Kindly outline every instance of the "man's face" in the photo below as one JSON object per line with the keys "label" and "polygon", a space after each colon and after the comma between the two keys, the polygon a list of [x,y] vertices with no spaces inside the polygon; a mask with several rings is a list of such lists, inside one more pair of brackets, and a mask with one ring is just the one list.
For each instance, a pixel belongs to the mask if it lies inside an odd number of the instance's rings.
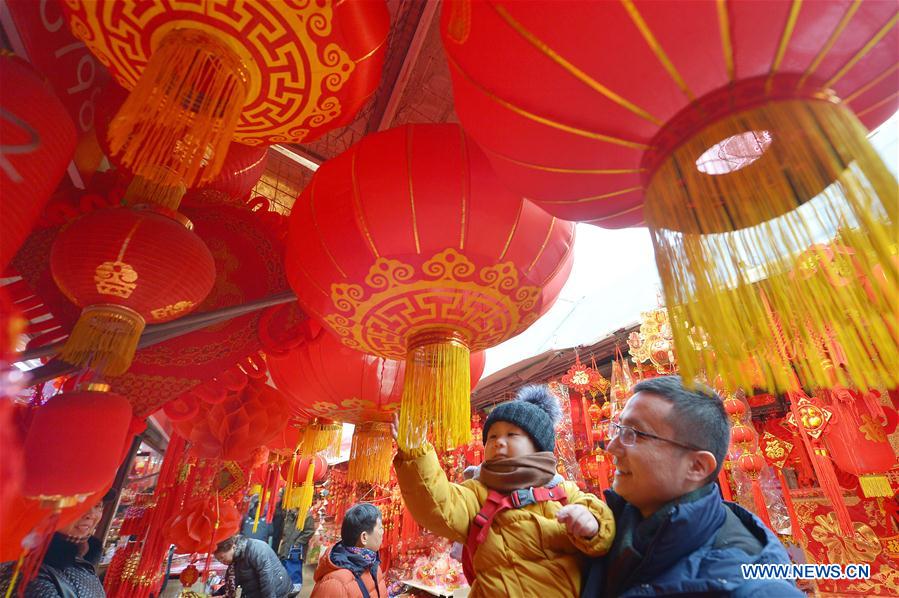
{"label": "man's face", "polygon": [[508,458],[525,456],[537,452],[535,445],[529,435],[519,427],[509,422],[503,421],[497,421],[490,426],[485,446],[485,460],[489,461],[498,458]]}
{"label": "man's face", "polygon": [[382,519],[379,518],[371,532],[363,532],[360,539],[361,546],[369,549],[375,551],[379,550],[383,540],[384,528]]}
{"label": "man's face", "polygon": [[[615,491],[647,517],[666,503],[692,490],[695,485],[687,477],[691,461],[691,452],[685,449],[664,441],[637,436],[634,446],[623,446],[620,435],[610,442],[607,450],[613,455],[616,468],[613,485]],[[670,402],[654,394],[639,391],[629,399],[617,423],[664,438],[678,440],[668,422],[673,406]]]}
{"label": "man's face", "polygon": [[235,547],[233,546],[226,551],[216,552],[214,554],[215,558],[221,563],[226,565],[230,565],[233,561],[234,557]]}

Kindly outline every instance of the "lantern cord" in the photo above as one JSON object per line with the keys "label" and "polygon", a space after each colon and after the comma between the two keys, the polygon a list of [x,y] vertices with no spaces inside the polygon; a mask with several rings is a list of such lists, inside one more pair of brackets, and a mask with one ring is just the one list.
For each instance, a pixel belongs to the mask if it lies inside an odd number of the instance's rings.
{"label": "lantern cord", "polygon": [[436,450],[441,451],[468,444],[471,435],[470,388],[470,350],[466,343],[459,335],[449,331],[432,331],[418,335],[410,340],[406,361],[406,371],[399,419],[398,442],[403,451],[420,446],[429,435]]}
{"label": "lantern cord", "polygon": [[136,175],[162,186],[173,187],[185,186],[190,187],[212,180],[220,171],[247,97],[248,87],[248,74],[242,60],[227,44],[208,32],[187,28],[176,28],[169,32],[160,42],[135,86],[109,126],[109,145],[112,153]]}

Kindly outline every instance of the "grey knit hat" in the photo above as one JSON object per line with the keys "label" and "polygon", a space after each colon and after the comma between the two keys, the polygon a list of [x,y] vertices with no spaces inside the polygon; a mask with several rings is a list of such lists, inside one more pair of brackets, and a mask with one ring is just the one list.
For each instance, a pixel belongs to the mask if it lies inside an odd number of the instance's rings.
{"label": "grey knit hat", "polygon": [[529,385],[521,388],[517,394],[515,399],[499,405],[490,412],[483,427],[483,443],[486,444],[489,430],[494,422],[503,421],[511,423],[521,428],[531,437],[538,451],[554,451],[555,443],[555,427],[561,417],[561,411],[557,399],[549,391],[547,385]]}

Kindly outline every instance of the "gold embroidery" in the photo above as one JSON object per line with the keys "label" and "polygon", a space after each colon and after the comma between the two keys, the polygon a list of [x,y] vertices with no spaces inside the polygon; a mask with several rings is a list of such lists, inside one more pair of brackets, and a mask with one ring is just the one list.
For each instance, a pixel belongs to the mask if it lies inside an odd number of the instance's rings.
{"label": "gold embroidery", "polygon": [[125,299],[129,298],[137,287],[138,273],[131,265],[121,261],[107,261],[96,267],[94,279],[97,292],[103,295],[109,295]]}

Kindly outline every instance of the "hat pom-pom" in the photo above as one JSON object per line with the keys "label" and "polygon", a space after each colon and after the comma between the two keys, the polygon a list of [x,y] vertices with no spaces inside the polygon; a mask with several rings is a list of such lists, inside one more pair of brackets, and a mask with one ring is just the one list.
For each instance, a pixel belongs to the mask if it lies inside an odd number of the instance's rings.
{"label": "hat pom-pom", "polygon": [[562,415],[558,400],[549,390],[546,385],[529,385],[521,388],[517,393],[516,400],[526,402],[535,405],[544,411],[550,418],[554,427],[559,423]]}

